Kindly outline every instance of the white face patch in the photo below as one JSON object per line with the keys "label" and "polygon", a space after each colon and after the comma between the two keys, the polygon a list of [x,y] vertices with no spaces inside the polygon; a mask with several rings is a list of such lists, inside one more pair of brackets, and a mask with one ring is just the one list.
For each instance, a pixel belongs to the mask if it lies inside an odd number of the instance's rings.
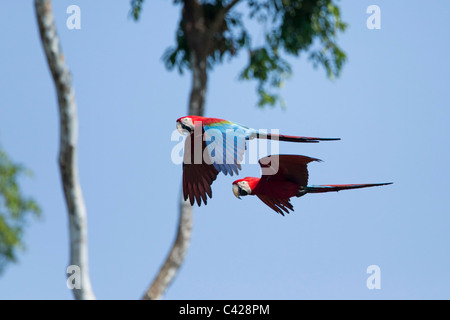
{"label": "white face patch", "polygon": [[191,118],[184,118],[181,120],[185,126],[191,128],[189,129],[194,130],[194,126],[193,122]]}
{"label": "white face patch", "polygon": [[183,118],[177,122],[177,129],[180,133],[181,134],[189,134],[189,130],[191,133],[194,129],[194,126],[191,118]]}
{"label": "white face patch", "polygon": [[252,191],[247,181],[240,181],[238,184],[241,189],[244,190],[247,194],[251,194],[251,190]]}

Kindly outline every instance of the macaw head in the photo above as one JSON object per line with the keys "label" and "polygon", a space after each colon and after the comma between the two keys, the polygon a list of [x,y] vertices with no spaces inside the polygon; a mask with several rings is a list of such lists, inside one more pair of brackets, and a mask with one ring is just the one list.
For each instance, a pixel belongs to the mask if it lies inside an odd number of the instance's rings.
{"label": "macaw head", "polygon": [[240,196],[244,196],[251,195],[254,188],[260,179],[258,178],[247,177],[245,178],[234,181],[232,185],[233,187],[233,192],[235,196],[239,199],[241,199]]}
{"label": "macaw head", "polygon": [[177,130],[182,134],[186,133],[191,134],[194,130],[195,126],[201,126],[203,117],[197,116],[185,116],[185,117],[178,118],[176,122]]}

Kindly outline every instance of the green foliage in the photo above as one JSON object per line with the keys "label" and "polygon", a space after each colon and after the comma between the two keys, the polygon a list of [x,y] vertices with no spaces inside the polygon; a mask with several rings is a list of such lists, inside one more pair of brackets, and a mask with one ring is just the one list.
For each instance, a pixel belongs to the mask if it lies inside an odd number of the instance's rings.
{"label": "green foliage", "polygon": [[5,153],[0,148],[0,273],[4,270],[5,265],[9,262],[17,262],[17,250],[25,248],[22,240],[24,228],[26,223],[26,218],[29,213],[36,215],[40,215],[40,209],[34,200],[24,197],[18,185],[18,179],[21,174],[31,174],[21,166],[11,162]]}
{"label": "green foliage", "polygon": [[[247,5],[247,16],[233,9],[226,14],[221,24],[221,28],[213,34],[213,44],[207,54],[207,63],[210,69],[227,57],[234,57],[242,48],[249,53],[248,63],[238,77],[243,80],[255,80],[257,84],[257,92],[259,97],[258,106],[274,105],[278,102],[284,104],[279,94],[276,93],[291,74],[291,65],[282,55],[299,57],[304,51],[315,67],[321,66],[325,69],[327,77],[331,79],[339,76],[346,59],[346,55],[336,43],[338,33],[346,30],[346,24],[341,20],[339,7],[331,0],[240,0]],[[176,43],[174,47],[167,49],[163,56],[167,69],[177,68],[180,73],[185,69],[190,69],[190,49],[187,44],[184,26],[183,16],[176,32]],[[231,3],[231,0],[210,0],[200,2],[204,19],[206,30],[218,16],[218,12]],[[251,20],[256,20],[260,26],[265,40],[263,44],[254,44],[246,25]],[[139,4],[131,8],[136,12],[135,19],[138,19],[140,10],[143,0],[133,0],[132,3]],[[174,4],[183,4],[184,0],[174,0]]]}
{"label": "green foliage", "polygon": [[257,88],[257,92],[259,97],[258,106],[262,107],[265,105],[269,105],[274,106],[279,100],[283,107],[284,103],[279,94],[273,93],[269,93],[267,86],[264,85],[268,84],[272,88],[281,88],[283,84],[283,80],[287,78],[291,73],[291,68],[288,62],[279,56],[276,49],[274,50],[269,50],[264,47],[259,48],[250,52],[250,61],[247,67],[240,73],[240,79],[247,79],[245,80],[255,79],[259,80]]}
{"label": "green foliage", "polygon": [[[242,14],[232,11],[231,10],[224,18],[220,26],[219,30],[211,35],[212,39],[212,44],[210,50],[207,54],[207,65],[210,70],[217,64],[222,63],[225,57],[231,57],[237,54],[239,50],[247,45],[248,35],[243,23]],[[181,18],[176,34],[176,46],[168,48],[163,55],[163,59],[168,69],[171,70],[175,68],[182,74],[183,69],[190,69],[190,54],[191,48],[189,48],[186,38],[185,32],[183,26],[185,22]],[[205,2],[202,6],[202,15],[204,19],[205,28],[210,29],[219,13],[225,7],[221,1],[214,1],[210,2]],[[179,3],[183,1],[173,1]]]}
{"label": "green foliage", "polygon": [[136,20],[138,20],[140,16],[142,9],[142,5],[144,1],[145,0],[131,0],[131,5],[130,16],[131,16]]}

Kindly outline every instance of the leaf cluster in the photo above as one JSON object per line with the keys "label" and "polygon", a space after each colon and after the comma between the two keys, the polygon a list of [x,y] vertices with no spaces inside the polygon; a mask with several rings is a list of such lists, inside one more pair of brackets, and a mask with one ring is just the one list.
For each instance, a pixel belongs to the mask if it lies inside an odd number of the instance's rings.
{"label": "leaf cluster", "polygon": [[[214,41],[207,55],[207,64],[210,69],[223,61],[225,57],[234,57],[243,49],[248,52],[248,62],[238,77],[243,80],[256,80],[259,106],[274,105],[278,102],[284,105],[283,101],[277,92],[284,82],[292,73],[292,66],[286,58],[290,56],[299,57],[303,51],[315,67],[323,67],[329,80],[339,76],[346,58],[345,54],[337,44],[338,33],[345,31],[347,25],[341,20],[340,10],[333,0],[242,0],[238,3],[247,5],[238,12],[234,7],[223,18],[220,29],[213,34]],[[186,69],[190,69],[190,49],[185,36],[183,14],[176,33],[176,45],[167,49],[163,56],[167,68],[171,70],[175,68],[181,73]],[[202,18],[207,28],[218,16],[218,13],[225,7],[230,4],[232,0],[199,1],[202,8]],[[264,42],[259,44],[254,42],[248,27],[250,21],[256,21],[263,34]],[[132,14],[137,20],[141,11],[143,0],[132,0]],[[183,5],[186,0],[174,0],[174,3]]]}
{"label": "leaf cluster", "polygon": [[10,160],[3,150],[0,149],[0,271],[1,273],[8,262],[17,262],[17,254],[19,249],[24,249],[23,238],[24,229],[29,214],[39,216],[41,211],[36,202],[32,199],[28,198],[23,195],[18,182],[20,175],[25,174],[30,175],[31,173],[22,166],[14,163]]}

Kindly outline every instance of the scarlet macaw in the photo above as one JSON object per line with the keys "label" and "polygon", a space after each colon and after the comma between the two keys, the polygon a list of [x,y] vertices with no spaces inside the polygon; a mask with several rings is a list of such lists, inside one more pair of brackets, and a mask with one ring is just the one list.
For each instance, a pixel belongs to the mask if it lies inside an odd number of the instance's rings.
{"label": "scarlet macaw", "polygon": [[255,195],[273,210],[283,215],[291,210],[294,211],[293,206],[290,202],[290,197],[300,197],[308,193],[319,193],[378,186],[393,184],[391,183],[359,184],[323,185],[316,185],[308,186],[308,175],[307,164],[313,161],[320,161],[322,160],[299,155],[271,155],[259,160],[260,165],[263,171],[261,178],[249,177],[237,180],[232,183],[234,195],[240,199],[240,196]]}
{"label": "scarlet macaw", "polygon": [[[212,198],[211,185],[216,178],[219,172],[233,176],[234,173],[238,174],[245,151],[246,147],[245,141],[251,139],[257,138],[266,139],[277,139],[281,141],[316,143],[320,141],[341,140],[338,138],[323,138],[292,136],[263,133],[256,130],[227,120],[197,116],[187,116],[179,118],[176,122],[178,131],[183,134],[187,132],[188,136],[185,142],[183,161],[183,193],[185,201],[189,198],[191,205],[195,203],[195,199],[200,207],[202,200],[207,205],[207,195]],[[208,152],[203,152],[206,148]]]}

